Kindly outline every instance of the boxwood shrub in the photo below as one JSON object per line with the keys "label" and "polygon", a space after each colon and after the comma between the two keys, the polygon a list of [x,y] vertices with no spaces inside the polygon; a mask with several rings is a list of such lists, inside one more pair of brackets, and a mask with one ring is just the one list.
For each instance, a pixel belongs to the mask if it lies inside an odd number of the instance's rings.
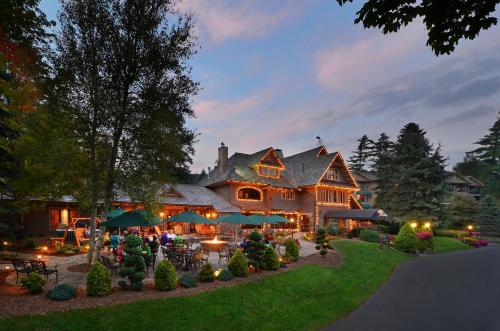
{"label": "boxwood shrub", "polygon": [[360,240],[368,242],[373,242],[378,243],[380,239],[379,234],[375,231],[368,229],[362,229],[360,232],[360,237],[359,235]]}
{"label": "boxwood shrub", "polygon": [[276,250],[272,247],[266,247],[265,249],[263,258],[264,262],[264,268],[267,270],[276,270],[279,268],[280,264],[279,258],[277,253]]}
{"label": "boxwood shrub", "polygon": [[46,282],[45,278],[38,273],[36,272],[32,272],[26,277],[22,277],[20,281],[22,287],[26,289],[31,293],[29,294],[37,294],[43,292],[43,287],[45,286]]}
{"label": "boxwood shrub", "polygon": [[213,271],[212,266],[210,263],[206,263],[201,267],[198,277],[201,282],[211,282],[215,280],[214,269]]}
{"label": "boxwood shrub", "polygon": [[394,242],[394,247],[399,250],[407,253],[414,254],[417,252],[417,237],[414,231],[407,221],[401,228]]}
{"label": "boxwood shrub", "polygon": [[294,262],[298,261],[299,257],[299,249],[297,244],[294,239],[290,239],[286,241],[285,246],[285,255],[289,260]]}
{"label": "boxwood shrub", "polygon": [[156,268],[155,273],[155,288],[160,291],[169,291],[175,289],[177,284],[177,278],[175,269],[171,262],[165,259],[166,260],[162,260]]}
{"label": "boxwood shrub", "polygon": [[87,274],[87,295],[92,296],[100,297],[110,294],[112,289],[111,284],[111,276],[110,272],[104,265],[97,261],[91,268]]}
{"label": "boxwood shrub", "polygon": [[249,273],[248,261],[247,259],[241,250],[237,250],[231,258],[228,264],[228,270],[232,272],[234,276],[239,277],[247,277]]}

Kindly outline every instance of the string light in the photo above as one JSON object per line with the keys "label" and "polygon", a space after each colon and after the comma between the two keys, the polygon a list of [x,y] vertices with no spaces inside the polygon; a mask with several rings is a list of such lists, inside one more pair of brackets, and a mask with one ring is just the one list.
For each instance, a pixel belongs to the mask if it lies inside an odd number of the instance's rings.
{"label": "string light", "polygon": [[[235,192],[236,198],[238,201],[243,201],[262,202],[263,200],[263,192],[260,188],[249,186],[241,186],[243,187],[239,187]],[[240,198],[239,196],[239,192],[244,189],[251,189],[255,190],[259,192],[259,199],[244,198]]]}

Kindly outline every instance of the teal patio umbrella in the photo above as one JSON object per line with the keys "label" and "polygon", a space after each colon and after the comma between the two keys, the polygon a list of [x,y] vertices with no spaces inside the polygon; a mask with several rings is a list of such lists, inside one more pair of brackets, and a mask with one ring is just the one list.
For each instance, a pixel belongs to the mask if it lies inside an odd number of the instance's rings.
{"label": "teal patio umbrella", "polygon": [[286,218],[278,215],[271,215],[266,218],[269,220],[269,224],[286,223],[290,221]]}
{"label": "teal patio umbrella", "polygon": [[126,211],[121,208],[118,208],[108,211],[107,216],[108,219],[110,219],[121,215],[125,213]]}
{"label": "teal patio umbrella", "polygon": [[216,222],[219,223],[233,224],[240,225],[260,225],[261,223],[247,216],[243,215],[240,213],[234,213],[227,215],[217,218]]}
{"label": "teal patio umbrella", "polygon": [[268,224],[272,224],[271,221],[268,216],[267,216],[260,214],[254,214],[247,217],[254,221],[258,223],[258,224],[262,224],[266,223]]}
{"label": "teal patio umbrella", "polygon": [[136,210],[132,211],[126,212],[118,216],[112,218],[103,224],[107,227],[126,227],[141,226],[146,227],[146,226],[150,227],[155,226],[160,224],[160,219],[156,216],[143,210]]}
{"label": "teal patio umbrella", "polygon": [[176,214],[167,219],[164,220],[164,222],[175,222],[186,223],[199,224],[203,224],[214,225],[215,223],[204,217],[192,211],[187,211],[182,213]]}

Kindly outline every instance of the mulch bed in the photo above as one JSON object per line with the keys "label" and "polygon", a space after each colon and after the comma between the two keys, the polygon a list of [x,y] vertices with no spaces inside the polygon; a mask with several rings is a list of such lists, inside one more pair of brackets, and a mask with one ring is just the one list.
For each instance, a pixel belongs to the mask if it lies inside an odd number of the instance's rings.
{"label": "mulch bed", "polygon": [[[342,263],[340,255],[334,251],[330,251],[324,258],[317,253],[306,257],[300,258],[298,262],[288,264],[288,268],[281,268],[277,271],[264,271],[253,273],[248,278],[240,278],[236,277],[230,281],[225,282],[221,281],[217,281],[209,283],[199,283],[197,287],[193,288],[178,288],[172,291],[166,292],[161,292],[154,290],[152,281],[145,282],[145,290],[139,292],[114,288],[111,294],[107,296],[99,298],[85,296],[85,289],[79,289],[77,293],[77,298],[63,302],[50,301],[46,296],[46,292],[36,295],[30,295],[25,291],[16,286],[10,285],[5,283],[5,278],[7,274],[0,276],[0,294],[2,303],[0,306],[0,317],[3,318],[31,314],[44,314],[55,311],[88,308],[98,306],[108,306],[155,298],[164,298],[194,295],[198,293],[255,281],[273,275],[295,269],[301,266],[312,264],[327,266],[336,266]],[[74,269],[83,268],[82,264],[68,267]]]}

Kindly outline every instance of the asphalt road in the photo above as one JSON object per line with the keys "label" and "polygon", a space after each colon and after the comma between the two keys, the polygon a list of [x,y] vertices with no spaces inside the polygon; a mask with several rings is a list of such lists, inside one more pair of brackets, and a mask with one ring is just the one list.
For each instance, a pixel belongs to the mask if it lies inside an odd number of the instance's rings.
{"label": "asphalt road", "polygon": [[387,283],[360,307],[349,315],[329,326],[326,330],[345,331],[377,330],[390,331],[394,330],[415,331],[451,330],[456,331],[500,331],[500,245],[490,247],[430,256],[421,256],[414,260],[400,265]]}

